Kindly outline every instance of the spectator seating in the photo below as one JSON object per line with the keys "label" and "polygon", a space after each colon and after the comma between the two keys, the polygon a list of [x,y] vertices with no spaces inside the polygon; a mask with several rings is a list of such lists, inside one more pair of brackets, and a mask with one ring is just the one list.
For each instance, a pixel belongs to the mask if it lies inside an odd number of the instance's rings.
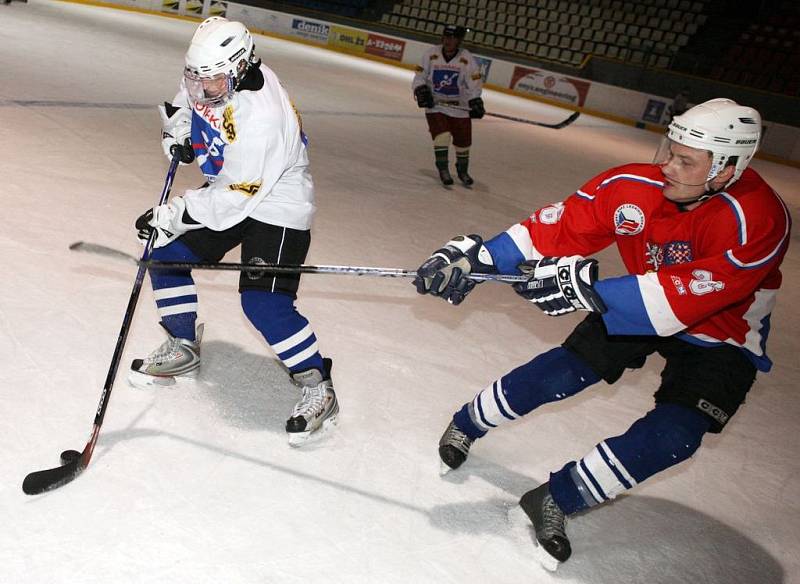
{"label": "spectator seating", "polygon": [[385,25],[439,36],[445,23],[468,27],[471,31],[466,40],[468,44],[538,59],[550,60],[573,66],[579,66],[588,55],[597,55],[655,67],[668,68],[672,58],[705,23],[704,0],[641,0],[637,2],[617,0],[586,0],[582,2],[563,0],[402,0],[395,3],[391,11],[383,15],[381,20]]}
{"label": "spectator seating", "polygon": [[711,77],[725,82],[752,87],[775,93],[782,93],[795,96],[800,95],[800,5],[793,1],[782,2],[779,11],[771,12],[762,20],[751,23],[747,29],[740,34],[735,44],[731,45],[711,71]]}

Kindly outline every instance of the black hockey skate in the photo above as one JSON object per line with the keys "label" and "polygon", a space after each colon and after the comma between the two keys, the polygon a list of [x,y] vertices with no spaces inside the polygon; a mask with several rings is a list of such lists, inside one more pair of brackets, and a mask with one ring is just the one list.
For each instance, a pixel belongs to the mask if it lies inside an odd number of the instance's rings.
{"label": "black hockey skate", "polygon": [[565,532],[566,516],[553,499],[549,490],[549,483],[544,483],[535,489],[524,494],[520,500],[519,506],[532,523],[538,545],[537,550],[538,559],[547,570],[554,571],[560,563],[564,562],[571,556],[571,546]]}
{"label": "black hockey skate", "polygon": [[465,187],[471,187],[474,183],[474,179],[465,171],[458,171],[458,177]]}
{"label": "black hockey skate", "polygon": [[439,454],[441,461],[440,475],[443,475],[452,470],[456,469],[464,463],[468,455],[471,446],[473,442],[452,420],[439,440]]}
{"label": "black hockey skate", "polygon": [[450,186],[454,184],[454,181],[448,169],[438,169],[440,179],[443,185]]}

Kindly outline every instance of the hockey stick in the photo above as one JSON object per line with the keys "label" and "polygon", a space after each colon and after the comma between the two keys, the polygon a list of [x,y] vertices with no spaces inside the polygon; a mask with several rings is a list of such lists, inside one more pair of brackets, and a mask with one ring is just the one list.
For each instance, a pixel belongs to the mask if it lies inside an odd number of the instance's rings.
{"label": "hockey stick", "polygon": [[[152,249],[156,233],[154,229],[147,240],[120,330],[115,348],[95,416],[91,435],[82,452],[66,451],[62,454],[62,466],[30,473],[24,479],[22,489],[28,495],[39,494],[62,486],[72,481],[88,466],[94,450],[109,402],[114,382],[139,296],[143,283],[146,270],[146,262]],[[160,199],[159,205],[164,204],[168,198],[180,159],[179,154],[175,153],[172,158]]]}
{"label": "hockey stick", "polygon": [[118,250],[105,246],[88,242],[78,241],[69,245],[69,249],[73,251],[80,251],[104,255],[116,259],[129,261],[135,264],[138,264],[139,260],[134,256],[119,250]]}
{"label": "hockey stick", "polygon": [[[118,250],[98,244],[79,241],[69,245],[70,250],[88,252],[123,260],[153,268],[172,269],[190,269],[219,270],[294,274],[299,273],[391,277],[416,277],[416,272],[399,268],[366,267],[350,266],[323,265],[285,264],[247,264],[218,262],[220,263],[206,263],[146,261],[137,260],[134,256]],[[525,276],[494,274],[469,274],[469,278],[478,281],[519,282],[527,280]]]}
{"label": "hockey stick", "polygon": [[[143,263],[151,268],[172,269],[196,269],[237,271],[294,274],[299,273],[368,276],[404,278],[413,278],[417,276],[417,271],[395,268],[326,265],[284,264],[247,264],[218,262],[220,263],[200,263],[147,261]],[[527,281],[528,277],[521,275],[487,274],[475,274],[467,274],[468,278],[477,281],[518,282]]]}
{"label": "hockey stick", "polygon": [[[579,118],[581,112],[575,111],[568,117],[562,121],[557,123],[548,123],[535,121],[523,118],[490,112],[485,112],[485,115],[498,118],[553,129],[561,129],[571,124]],[[440,102],[435,105],[438,105],[461,111],[469,112],[471,110],[465,107],[446,104]]]}

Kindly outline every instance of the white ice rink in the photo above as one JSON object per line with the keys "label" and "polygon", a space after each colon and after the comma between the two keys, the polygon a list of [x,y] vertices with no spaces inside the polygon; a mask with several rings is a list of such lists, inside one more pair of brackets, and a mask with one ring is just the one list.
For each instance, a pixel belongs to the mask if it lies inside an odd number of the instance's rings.
{"label": "white ice rink", "polygon": [[[156,391],[133,390],[119,375],[91,466],[75,482],[39,497],[24,496],[20,484],[27,473],[57,464],[60,450],[84,448],[137,268],[117,260],[68,251],[73,241],[84,240],[139,254],[133,223],[159,196],[167,166],[159,144],[160,122],[155,105],[173,96],[194,23],[131,12],[40,0],[0,7],[0,201],[0,421],[3,429],[0,453],[0,584],[176,583],[367,583],[757,583],[800,582],[799,337],[800,248],[797,233],[783,266],[784,278],[768,347],[776,367],[759,378],[746,403],[721,435],[707,435],[696,457],[567,525],[575,555],[553,576],[535,564],[531,539],[510,529],[506,511],[528,490],[606,437],[621,433],[650,408],[663,362],[658,357],[614,386],[600,385],[562,403],[551,405],[476,442],[467,465],[441,479],[436,443],[453,412],[493,379],[561,342],[581,317],[548,318],[500,284],[483,284],[458,308],[415,293],[409,280],[304,275],[298,306],[312,322],[325,353],[334,359],[334,378],[342,409],[339,428],[327,439],[300,450],[289,448],[282,426],[298,395],[267,346],[241,313],[234,272],[196,273],[205,334],[203,374],[196,380]],[[308,262],[413,268],[455,233],[494,235],[538,207],[565,197],[592,175],[614,164],[651,160],[659,136],[587,116],[559,131],[488,118],[476,123],[471,171],[477,182],[474,189],[439,187],[424,118],[411,99],[409,71],[257,35],[257,53],[278,73],[304,117],[319,205]],[[121,367],[163,341],[150,289],[146,282]],[[545,121],[560,121],[571,112],[489,91],[484,96],[488,110]],[[756,160],[754,166],[798,214],[800,170]],[[196,167],[183,167],[172,193],[202,182]],[[620,274],[621,266],[613,249],[600,254],[602,275]]]}

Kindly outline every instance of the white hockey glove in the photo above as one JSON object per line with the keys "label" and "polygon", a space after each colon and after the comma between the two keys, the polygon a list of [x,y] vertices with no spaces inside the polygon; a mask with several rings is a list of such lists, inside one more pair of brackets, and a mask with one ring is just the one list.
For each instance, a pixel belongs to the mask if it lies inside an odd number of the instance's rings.
{"label": "white hockey glove", "polygon": [[181,197],[174,197],[169,203],[149,209],[136,220],[135,226],[138,231],[138,237],[144,246],[152,231],[156,232],[154,248],[164,247],[183,234],[190,230],[202,228],[203,225],[193,220],[185,209],[185,200]]}
{"label": "white hockey glove", "polygon": [[497,273],[493,260],[481,237],[475,234],[467,236],[460,235],[455,237],[437,251],[417,269],[417,277],[413,280],[418,293],[438,296],[454,305],[459,305],[475,286],[476,282],[466,276],[471,273]]}
{"label": "white hockey glove", "polygon": [[195,157],[191,142],[191,128],[192,112],[187,108],[174,106],[166,101],[163,106],[157,106],[162,120],[162,148],[168,159],[172,160],[173,149],[177,149],[182,164],[190,164]]}
{"label": "white hockey glove", "polygon": [[533,303],[548,315],[557,316],[578,310],[605,313],[607,308],[593,287],[598,278],[598,262],[593,259],[586,259],[578,255],[566,257],[545,257],[539,260],[531,260],[519,265],[518,268],[524,275],[529,276],[528,280],[512,285],[516,292]]}

